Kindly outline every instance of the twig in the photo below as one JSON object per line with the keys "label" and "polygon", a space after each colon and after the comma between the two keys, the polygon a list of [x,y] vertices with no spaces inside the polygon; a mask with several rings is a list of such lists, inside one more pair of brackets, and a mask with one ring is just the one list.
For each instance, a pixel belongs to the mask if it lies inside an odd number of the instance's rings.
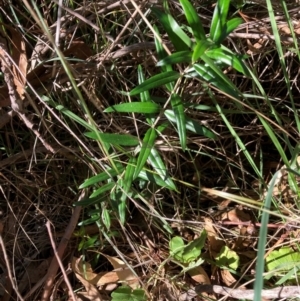
{"label": "twig", "polygon": [[[195,287],[196,294],[199,294],[205,292],[210,293],[214,293],[229,296],[233,298],[240,299],[250,299],[250,300],[254,298],[254,289],[232,289],[227,287],[215,285],[200,285]],[[300,288],[297,286],[288,286],[284,287],[269,289],[262,290],[261,295],[262,298],[271,299],[283,298],[296,297],[300,297]]]}
{"label": "twig", "polygon": [[[198,295],[202,293],[217,294],[224,295],[232,298],[239,299],[244,299],[253,300],[254,296],[254,289],[233,289],[228,287],[216,285],[197,285],[194,289],[190,289],[187,293],[182,294],[179,298],[180,301],[190,301]],[[269,289],[262,290],[261,295],[262,298],[270,299],[289,298],[293,298],[300,297],[300,287],[296,286],[288,286],[284,287]]]}
{"label": "twig", "polygon": [[18,297],[21,301],[25,301],[24,300],[19,291],[12,274],[11,271],[10,265],[6,250],[4,242],[1,233],[0,235],[0,243],[3,254],[3,255],[6,265],[8,276],[12,286]]}
{"label": "twig", "polygon": [[[58,257],[62,258],[68,243],[73,232],[78,222],[79,216],[80,216],[81,208],[80,206],[76,206],[73,213],[64,235],[61,240],[56,252]],[[41,299],[41,301],[48,301],[51,293],[51,290],[54,284],[54,280],[57,273],[58,267],[58,263],[56,257],[54,257],[51,262],[50,266],[48,270],[46,280],[44,286],[44,290]],[[79,197],[79,201],[85,197],[85,191],[83,191]]]}
{"label": "twig", "polygon": [[58,253],[56,249],[55,243],[53,239],[53,236],[51,230],[50,222],[48,220],[46,224],[46,225],[51,243],[55,256],[56,259],[64,277],[65,282],[74,301],[76,300],[76,298],[74,294],[73,290],[68,278],[67,274],[65,270],[62,262],[60,257],[59,257]]}

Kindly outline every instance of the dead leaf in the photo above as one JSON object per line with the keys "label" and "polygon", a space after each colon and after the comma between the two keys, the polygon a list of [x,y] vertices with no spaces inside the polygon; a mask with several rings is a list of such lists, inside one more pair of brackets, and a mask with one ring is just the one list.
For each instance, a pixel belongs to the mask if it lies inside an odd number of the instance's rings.
{"label": "dead leaf", "polygon": [[204,269],[200,266],[198,266],[188,271],[188,273],[191,277],[192,279],[198,283],[203,284],[211,284],[210,278],[209,277]]}
{"label": "dead leaf", "polygon": [[209,249],[212,257],[216,257],[219,252],[224,245],[225,244],[224,241],[219,238],[219,236],[214,227],[211,219],[209,218],[205,218],[204,220],[205,222],[204,227],[207,233],[207,237],[209,242]]}
{"label": "dead leaf", "polygon": [[128,285],[133,289],[135,289],[139,288],[139,280],[138,278],[129,268],[123,261],[116,257],[113,257],[103,254],[109,261],[115,269],[120,281],[127,284]]}
{"label": "dead leaf", "polygon": [[113,272],[102,272],[97,274],[92,271],[91,265],[87,262],[83,262],[82,258],[79,258],[73,257],[72,262],[72,269],[75,274],[79,274],[81,276],[86,280],[93,285],[100,286],[101,286],[113,283],[118,283],[119,279],[117,272],[111,271]]}
{"label": "dead leaf", "polygon": [[222,280],[226,285],[227,286],[231,287],[232,285],[236,283],[236,280],[232,275],[229,270],[222,269],[220,273],[221,273],[221,276]]}
{"label": "dead leaf", "polygon": [[28,63],[27,59],[25,42],[22,35],[16,30],[12,28],[10,28],[11,38],[11,44],[12,58],[15,63],[13,66],[14,83],[16,87],[18,93],[21,99],[24,99],[24,94],[26,83],[27,67]]}
{"label": "dead leaf", "polygon": [[86,292],[77,293],[79,297],[80,295],[84,297],[84,300],[98,301],[102,301],[101,295],[100,294],[96,287],[93,285],[88,281],[81,276],[79,274],[75,273],[77,279],[82,283],[86,290]]}
{"label": "dead leaf", "polygon": [[224,212],[221,216],[221,220],[228,220],[232,222],[241,222],[250,221],[250,215],[241,210],[237,208],[234,208],[234,209],[227,212]]}

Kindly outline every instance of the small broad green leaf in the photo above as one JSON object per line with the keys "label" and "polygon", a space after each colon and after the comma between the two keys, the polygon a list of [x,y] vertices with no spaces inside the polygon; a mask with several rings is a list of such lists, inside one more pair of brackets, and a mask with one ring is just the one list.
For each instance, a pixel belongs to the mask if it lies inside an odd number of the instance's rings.
{"label": "small broad green leaf", "polygon": [[202,248],[204,247],[205,242],[207,235],[207,233],[204,229],[200,235],[201,236],[187,244],[184,249],[182,254],[183,262],[185,263],[189,263],[196,260],[200,256]]}
{"label": "small broad green leaf", "polygon": [[177,129],[182,149],[184,152],[186,149],[186,138],[187,140],[186,133],[186,117],[184,111],[184,107],[181,99],[179,95],[175,94],[174,93],[171,97],[171,103],[175,116]]}
{"label": "small broad green leaf", "polygon": [[222,268],[226,267],[231,269],[236,270],[239,266],[239,257],[236,252],[230,249],[226,246],[223,246],[216,258],[216,265]]}
{"label": "small broad green leaf", "polygon": [[130,301],[147,301],[147,295],[146,295],[144,290],[140,289],[137,289],[133,290],[129,287],[125,286],[121,286],[117,288],[117,289],[113,291],[111,295],[112,297],[112,301],[125,301],[123,300]]}
{"label": "small broad green leaf", "polygon": [[122,134],[115,134],[96,132],[86,132],[85,135],[86,136],[95,140],[99,140],[103,142],[112,144],[113,145],[131,146],[135,146],[139,144],[139,142],[138,138],[130,135]]}
{"label": "small broad green leaf", "polygon": [[243,61],[243,56],[238,55],[226,52],[225,50],[220,48],[215,48],[217,49],[213,49],[206,51],[206,55],[210,58],[214,60],[217,60],[227,65],[232,67],[238,71],[246,75],[250,76],[248,70]]}
{"label": "small broad green leaf", "polygon": [[175,64],[182,63],[190,63],[192,60],[192,52],[190,51],[179,51],[181,52],[176,52],[168,56],[161,60],[157,63],[157,66],[162,66]]}
{"label": "small broad green leaf", "polygon": [[219,44],[223,41],[226,31],[227,33],[226,25],[227,27],[226,21],[228,13],[230,2],[230,0],[218,0],[214,10],[213,18],[212,18],[210,30],[210,37],[215,43]]}
{"label": "small broad green leaf", "polygon": [[201,21],[197,12],[192,5],[188,0],[180,0],[180,2],[184,10],[185,16],[193,32],[193,34],[197,42],[201,41],[206,40],[206,37],[204,29]]}
{"label": "small broad green leaf", "polygon": [[269,274],[268,274],[266,278],[267,279],[271,278],[273,276],[281,277],[286,274],[292,270],[291,277],[290,279],[296,278],[295,277],[294,267],[299,266],[300,258],[300,252],[296,252],[291,248],[287,246],[283,247],[278,250],[273,251],[267,256],[266,261],[266,265],[267,271],[273,272]]}
{"label": "small broad green leaf", "polygon": [[170,255],[176,259],[177,260],[181,262],[182,262],[183,258],[182,257],[185,245],[185,244],[182,238],[178,236],[177,236],[175,237],[174,237],[170,240],[169,245]]}
{"label": "small broad green leaf", "polygon": [[149,102],[135,102],[119,104],[110,107],[104,110],[105,113],[116,112],[136,113],[138,113],[151,114],[160,112],[161,108],[158,104],[151,102],[147,101]]}
{"label": "small broad green leaf", "polygon": [[146,80],[142,83],[130,91],[129,95],[131,96],[136,95],[151,89],[162,86],[177,80],[179,77],[180,79],[180,73],[173,71],[168,71],[156,75]]}
{"label": "small broad green leaf", "polygon": [[113,169],[109,169],[101,173],[90,178],[85,180],[79,187],[79,189],[87,188],[88,187],[96,184],[100,184],[98,183],[114,177],[123,172],[124,168],[121,164],[116,164],[116,168],[117,166],[118,170]]}
{"label": "small broad green leaf", "polygon": [[163,12],[154,7],[151,8],[151,9],[153,13],[154,13],[161,23],[166,31],[170,40],[173,44],[176,50],[176,51],[180,51],[189,50],[192,46],[192,42],[190,38],[188,36],[181,28],[175,20],[171,15]]}

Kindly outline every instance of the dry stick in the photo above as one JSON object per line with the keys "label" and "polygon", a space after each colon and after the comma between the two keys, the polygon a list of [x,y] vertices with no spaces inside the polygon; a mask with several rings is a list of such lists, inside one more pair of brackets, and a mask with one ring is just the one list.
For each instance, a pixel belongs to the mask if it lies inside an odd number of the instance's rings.
{"label": "dry stick", "polygon": [[[57,249],[57,257],[62,258],[68,243],[73,232],[78,222],[81,210],[81,206],[76,206],[73,213],[64,235],[62,238],[60,243]],[[51,293],[51,290],[54,284],[54,280],[57,273],[58,267],[58,263],[56,257],[54,257],[51,262],[50,266],[48,270],[46,280],[44,286],[44,290],[41,299],[41,301],[48,301]],[[85,191],[82,191],[82,192],[79,198],[79,202],[81,200],[85,197]]]}
{"label": "dry stick", "polygon": [[3,255],[6,265],[8,276],[11,282],[11,284],[18,297],[21,301],[24,301],[23,297],[21,295],[18,290],[18,288],[16,284],[12,274],[11,272],[9,260],[7,255],[5,245],[1,233],[0,235],[0,244],[2,249]]}
{"label": "dry stick", "polygon": [[50,222],[48,220],[46,224],[46,225],[51,243],[55,256],[56,259],[58,263],[64,277],[64,279],[66,283],[70,293],[74,301],[76,300],[76,298],[73,291],[72,287],[70,283],[67,275],[60,257],[59,256],[56,250],[55,242],[54,242],[51,230]]}
{"label": "dry stick", "polygon": [[[254,289],[233,289],[228,287],[216,285],[199,285],[194,288],[196,289],[191,289],[186,293],[182,294],[179,298],[179,301],[190,301],[201,293],[218,294],[237,299],[244,299],[253,300],[254,296]],[[297,286],[287,286],[285,287],[281,287],[269,289],[262,290],[261,297],[263,298],[270,299],[285,298],[300,297],[300,288]]]}

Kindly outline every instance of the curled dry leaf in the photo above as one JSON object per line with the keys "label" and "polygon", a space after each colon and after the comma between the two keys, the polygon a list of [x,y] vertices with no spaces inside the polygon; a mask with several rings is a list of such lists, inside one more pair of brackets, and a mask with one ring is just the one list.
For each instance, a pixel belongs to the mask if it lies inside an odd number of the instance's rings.
{"label": "curled dry leaf", "polygon": [[113,257],[103,254],[109,261],[115,269],[120,281],[123,283],[127,284],[129,286],[133,289],[135,289],[139,288],[139,280],[137,276],[129,268],[123,261],[116,257]]}
{"label": "curled dry leaf", "polygon": [[12,58],[15,63],[13,66],[14,83],[15,85],[20,98],[23,100],[24,98],[24,94],[26,83],[27,67],[28,63],[27,59],[25,42],[22,35],[16,30],[10,28],[11,38],[11,44]]}
{"label": "curled dry leaf", "polygon": [[83,262],[82,257],[79,258],[73,257],[72,264],[72,269],[76,276],[76,278],[78,274],[91,284],[99,287],[100,286],[106,285],[118,282],[119,278],[116,272],[102,272],[97,274],[92,271],[91,265],[87,262]]}
{"label": "curled dry leaf", "polygon": [[219,252],[220,252],[221,248],[225,245],[224,241],[220,239],[218,234],[213,225],[213,223],[211,219],[209,218],[205,218],[204,220],[205,222],[204,227],[207,232],[207,236],[209,244],[209,249],[212,256],[212,257],[216,257]]}

